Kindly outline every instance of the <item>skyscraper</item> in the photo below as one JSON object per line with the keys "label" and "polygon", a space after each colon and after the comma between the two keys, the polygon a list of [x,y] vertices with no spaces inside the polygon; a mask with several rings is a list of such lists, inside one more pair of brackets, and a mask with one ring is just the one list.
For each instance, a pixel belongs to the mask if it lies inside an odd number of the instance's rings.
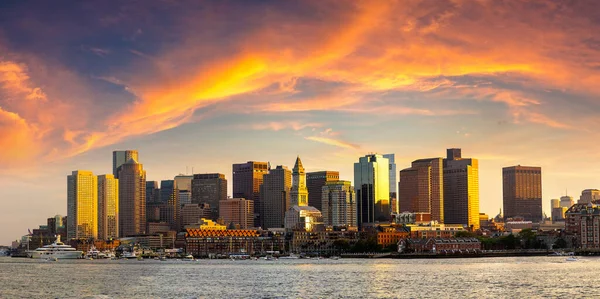
{"label": "skyscraper", "polygon": [[145,233],[146,229],[146,173],[143,169],[143,165],[139,163],[132,157],[127,162],[120,166],[119,175],[119,223],[120,237],[124,237],[141,234]]}
{"label": "skyscraper", "polygon": [[156,222],[160,221],[160,206],[161,206],[159,198],[160,194],[160,190],[158,181],[146,181],[146,189],[145,193],[146,201],[146,216],[147,222]]}
{"label": "skyscraper", "polygon": [[355,227],[357,226],[357,215],[355,191],[354,188],[349,181],[331,181],[326,183],[326,185],[322,187],[322,207],[321,211],[325,225],[336,227],[346,227],[350,226]]}
{"label": "skyscraper", "polygon": [[551,208],[559,208],[560,206],[560,200],[558,199],[551,199]]}
{"label": "skyscraper", "polygon": [[68,216],[67,239],[80,239],[97,238],[98,228],[98,216],[97,177],[90,171],[78,170],[73,171],[71,175],[67,176],[67,206]]}
{"label": "skyscraper", "polygon": [[177,187],[177,182],[174,180],[161,180],[160,197],[160,221],[168,223],[172,230],[178,231],[180,224],[180,213],[181,207],[179,201],[179,191]]}
{"label": "skyscraper", "polygon": [[503,168],[503,208],[505,218],[523,217],[527,221],[539,222],[543,219],[542,200],[542,186],[541,167],[517,166],[507,167]]}
{"label": "skyscraper", "polygon": [[462,158],[460,149],[453,148],[447,150],[447,159],[444,159],[444,169],[443,173],[444,179],[444,194],[443,198],[444,214],[444,222],[448,224],[461,224],[478,229],[479,227],[479,181],[478,160],[473,158]]}
{"label": "skyscraper", "polygon": [[220,218],[222,218],[225,225],[228,225],[232,223],[239,225],[240,229],[248,229],[254,226],[254,205],[253,200],[249,200],[242,198],[230,198],[221,201],[219,205],[219,212]]}
{"label": "skyscraper", "polygon": [[192,195],[191,197],[193,175],[185,175],[182,174],[175,176],[174,180],[176,181],[179,192],[179,200],[181,205],[191,203]]}
{"label": "skyscraper", "polygon": [[417,160],[412,162],[412,167],[400,171],[400,176],[398,197],[399,201],[399,212],[431,213],[431,219],[443,223],[444,221],[444,190],[443,167],[443,158],[430,158]]}
{"label": "skyscraper", "polygon": [[579,200],[577,204],[588,204],[593,202],[591,201],[595,201],[600,200],[600,190],[596,189],[586,189],[584,190],[583,190]]}
{"label": "skyscraper", "polygon": [[131,159],[134,159],[135,161],[139,161],[138,155],[138,151],[136,150],[123,150],[119,151],[113,151],[113,176],[118,179],[119,167]]}
{"label": "skyscraper", "polygon": [[322,199],[322,189],[326,182],[335,181],[339,181],[339,172],[335,171],[320,171],[318,172],[314,172],[306,173],[306,182],[308,194],[308,205],[316,208],[322,211],[322,205],[321,207]]}
{"label": "skyscraper", "polygon": [[283,228],[284,226],[285,212],[291,207],[290,192],[292,181],[292,173],[286,166],[277,166],[276,168],[269,171],[269,173],[263,176],[263,182],[260,189],[261,213],[262,226],[264,229],[273,228]]}
{"label": "skyscraper", "polygon": [[239,198],[252,199],[254,202],[255,211],[254,220],[254,225],[257,227],[262,225],[260,218],[261,205],[260,204],[260,187],[263,182],[263,176],[269,172],[269,162],[264,162],[248,161],[247,163],[235,164],[232,165],[233,191],[233,198]]}
{"label": "skyscraper", "polygon": [[563,207],[569,208],[575,204],[573,197],[567,195],[560,197],[560,206]]}
{"label": "skyscraper", "polygon": [[383,157],[388,159],[389,163],[389,170],[390,192],[390,204],[391,212],[398,212],[398,198],[397,191],[398,185],[396,168],[395,159],[395,154],[384,154]]}
{"label": "skyscraper", "polygon": [[389,221],[390,217],[389,198],[389,160],[378,154],[372,154],[360,158],[358,163],[354,163],[354,183],[357,205],[357,222],[359,227],[366,223],[373,223],[383,221]]}
{"label": "skyscraper", "polygon": [[218,219],[219,207],[219,201],[227,199],[227,181],[224,174],[214,173],[209,174],[194,174],[192,182],[192,203],[208,203],[213,211],[213,220]]}
{"label": "skyscraper", "polygon": [[290,192],[291,206],[308,206],[308,191],[306,187],[306,181],[305,170],[298,155],[294,167],[292,171],[292,184]]}
{"label": "skyscraper", "polygon": [[109,174],[99,175],[97,179],[98,189],[98,238],[103,240],[119,238],[119,193],[118,179],[115,179],[113,175]]}

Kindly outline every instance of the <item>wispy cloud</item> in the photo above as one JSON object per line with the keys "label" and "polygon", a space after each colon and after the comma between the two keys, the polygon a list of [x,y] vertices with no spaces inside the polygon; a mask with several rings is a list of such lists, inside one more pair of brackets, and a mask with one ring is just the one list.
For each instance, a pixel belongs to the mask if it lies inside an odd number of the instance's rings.
{"label": "wispy cloud", "polygon": [[291,129],[297,131],[307,128],[318,128],[324,125],[320,123],[312,123],[290,122],[269,122],[267,123],[258,123],[252,125],[252,129],[257,130],[268,130],[279,131],[285,129]]}
{"label": "wispy cloud", "polygon": [[305,137],[305,139],[325,144],[339,147],[348,149],[352,149],[356,150],[361,148],[357,145],[343,141],[341,140],[328,137],[318,136],[307,136],[309,137]]}

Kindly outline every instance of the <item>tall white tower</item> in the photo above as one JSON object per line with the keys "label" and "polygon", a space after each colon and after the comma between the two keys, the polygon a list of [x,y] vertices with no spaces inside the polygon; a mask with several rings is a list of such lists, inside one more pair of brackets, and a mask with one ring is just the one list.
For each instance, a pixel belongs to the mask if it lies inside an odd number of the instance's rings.
{"label": "tall white tower", "polygon": [[290,192],[291,206],[308,206],[308,193],[306,185],[306,179],[305,170],[299,157],[298,156],[293,169],[292,178],[292,186]]}

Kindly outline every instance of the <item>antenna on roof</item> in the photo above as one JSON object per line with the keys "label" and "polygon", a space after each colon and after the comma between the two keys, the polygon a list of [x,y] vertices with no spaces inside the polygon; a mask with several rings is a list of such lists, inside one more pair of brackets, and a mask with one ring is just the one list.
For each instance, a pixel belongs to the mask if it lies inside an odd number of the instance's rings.
{"label": "antenna on roof", "polygon": [[188,166],[186,166],[186,175],[188,175]]}

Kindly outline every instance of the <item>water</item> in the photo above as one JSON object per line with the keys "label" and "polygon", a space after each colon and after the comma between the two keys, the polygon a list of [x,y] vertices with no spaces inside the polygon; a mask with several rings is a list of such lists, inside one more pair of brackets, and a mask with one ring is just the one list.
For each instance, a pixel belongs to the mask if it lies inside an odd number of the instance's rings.
{"label": "water", "polygon": [[183,261],[127,260],[62,260],[58,262],[11,258],[0,258],[0,298],[595,298],[600,298],[600,289],[595,284],[600,277],[600,258],[585,257],[576,262],[566,262],[564,257],[519,257],[507,258],[421,260],[364,259],[251,261],[203,260],[192,262]]}

